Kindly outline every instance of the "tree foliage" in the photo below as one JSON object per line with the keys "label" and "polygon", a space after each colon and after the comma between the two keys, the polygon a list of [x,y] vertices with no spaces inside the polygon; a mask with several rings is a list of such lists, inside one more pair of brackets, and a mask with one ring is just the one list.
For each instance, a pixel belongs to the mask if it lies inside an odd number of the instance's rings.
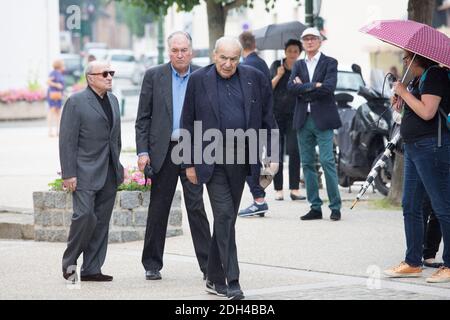
{"label": "tree foliage", "polygon": [[141,7],[134,5],[130,3],[120,2],[116,2],[117,10],[117,21],[126,24],[129,28],[132,34],[136,35],[138,37],[143,37],[145,34],[145,25],[154,21],[155,14],[151,12],[144,11]]}

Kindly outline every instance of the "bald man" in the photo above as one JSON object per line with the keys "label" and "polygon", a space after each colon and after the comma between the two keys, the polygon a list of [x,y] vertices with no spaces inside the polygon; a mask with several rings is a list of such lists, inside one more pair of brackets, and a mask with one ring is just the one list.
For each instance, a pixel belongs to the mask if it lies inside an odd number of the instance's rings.
{"label": "bald man", "polygon": [[62,115],[59,148],[62,176],[66,190],[72,192],[73,200],[73,214],[66,249],[63,256],[62,265],[63,277],[67,280],[76,281],[77,277],[76,270],[77,260],[83,252],[83,264],[81,268],[81,281],[112,281],[114,277],[102,274],[101,269],[106,257],[108,238],[109,224],[115,200],[117,188],[123,181],[123,168],[119,161],[121,146],[121,128],[119,106],[117,98],[110,93],[114,72],[106,62],[94,61],[88,64],[86,71],[86,76],[88,87],[84,90],[71,96],[65,104]]}
{"label": "bald man", "polygon": [[[193,141],[201,141],[206,132],[216,128],[225,138],[223,142],[223,152],[215,152],[211,159],[203,159],[199,162],[184,163],[187,177],[192,184],[206,184],[213,212],[213,235],[208,258],[207,279],[206,288],[207,292],[234,300],[243,299],[244,295],[239,283],[239,270],[235,237],[235,225],[246,177],[255,170],[259,170],[259,163],[249,161],[249,150],[255,150],[261,141],[248,141],[243,144],[233,144],[234,137],[226,137],[227,130],[255,131],[257,137],[260,129],[272,130],[276,128],[272,107],[272,93],[270,81],[258,70],[249,66],[239,65],[242,47],[236,39],[223,37],[217,41],[214,52],[215,63],[199,70],[192,74],[188,84],[182,114],[181,127],[189,132]],[[209,144],[203,143],[202,154],[211,154]],[[202,124],[201,132],[193,127],[196,120]],[[238,155],[246,155],[245,161],[238,161]],[[195,159],[196,149],[192,144],[192,154]],[[229,161],[230,155],[235,160]]]}

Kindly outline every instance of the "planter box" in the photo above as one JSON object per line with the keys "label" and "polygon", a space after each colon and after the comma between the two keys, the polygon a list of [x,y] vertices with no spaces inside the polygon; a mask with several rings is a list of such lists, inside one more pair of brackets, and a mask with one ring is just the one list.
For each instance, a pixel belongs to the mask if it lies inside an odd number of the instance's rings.
{"label": "planter box", "polygon": [[9,104],[0,103],[0,121],[5,120],[22,120],[41,119],[46,117],[47,112],[46,101],[33,102],[31,103],[25,101],[22,101]]}
{"label": "planter box", "polygon": [[[49,192],[33,192],[34,218],[34,231],[35,241],[66,242],[73,212],[72,203],[72,194],[65,192]],[[110,223],[109,238],[109,243],[120,242],[125,242],[143,240],[145,235],[149,201],[150,201],[150,192],[130,191],[122,191],[117,193],[116,199]],[[182,229],[181,192],[177,190],[173,200],[168,223],[167,237],[182,235]]]}

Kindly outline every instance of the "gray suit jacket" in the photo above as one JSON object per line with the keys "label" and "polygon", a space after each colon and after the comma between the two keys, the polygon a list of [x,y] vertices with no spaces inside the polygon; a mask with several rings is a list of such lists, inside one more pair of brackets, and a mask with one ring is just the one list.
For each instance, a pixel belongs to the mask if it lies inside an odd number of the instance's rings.
{"label": "gray suit jacket", "polygon": [[66,102],[62,113],[59,146],[61,168],[63,179],[77,177],[77,189],[82,190],[91,190],[96,191],[102,189],[105,183],[108,171],[110,153],[117,179],[117,186],[123,182],[123,168],[119,160],[121,148],[121,128],[119,106],[117,98],[112,94],[108,92],[107,94],[111,104],[113,117],[113,128],[111,129],[108,119],[97,99],[92,91],[88,88],[83,91],[72,95]]}
{"label": "gray suit jacket", "polygon": [[[136,138],[137,154],[148,152],[151,160],[151,165],[155,173],[159,172],[166,156],[169,146],[173,129],[173,110],[172,87],[172,70],[169,62],[152,68],[146,71],[144,78],[140,95],[137,117],[135,126],[136,132]],[[200,68],[195,65],[191,65],[191,72]]]}

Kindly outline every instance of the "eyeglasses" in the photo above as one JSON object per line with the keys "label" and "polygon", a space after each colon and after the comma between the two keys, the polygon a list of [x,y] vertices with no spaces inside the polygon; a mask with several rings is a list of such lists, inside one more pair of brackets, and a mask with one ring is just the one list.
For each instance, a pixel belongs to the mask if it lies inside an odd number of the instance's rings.
{"label": "eyeglasses", "polygon": [[109,74],[110,75],[112,76],[110,77],[114,77],[115,73],[115,71],[104,71],[100,73],[91,73],[88,75],[101,75],[104,77],[102,78],[107,78]]}
{"label": "eyeglasses", "polygon": [[314,41],[320,40],[318,39],[320,38],[313,36],[315,37],[305,37],[301,39],[303,42]]}

